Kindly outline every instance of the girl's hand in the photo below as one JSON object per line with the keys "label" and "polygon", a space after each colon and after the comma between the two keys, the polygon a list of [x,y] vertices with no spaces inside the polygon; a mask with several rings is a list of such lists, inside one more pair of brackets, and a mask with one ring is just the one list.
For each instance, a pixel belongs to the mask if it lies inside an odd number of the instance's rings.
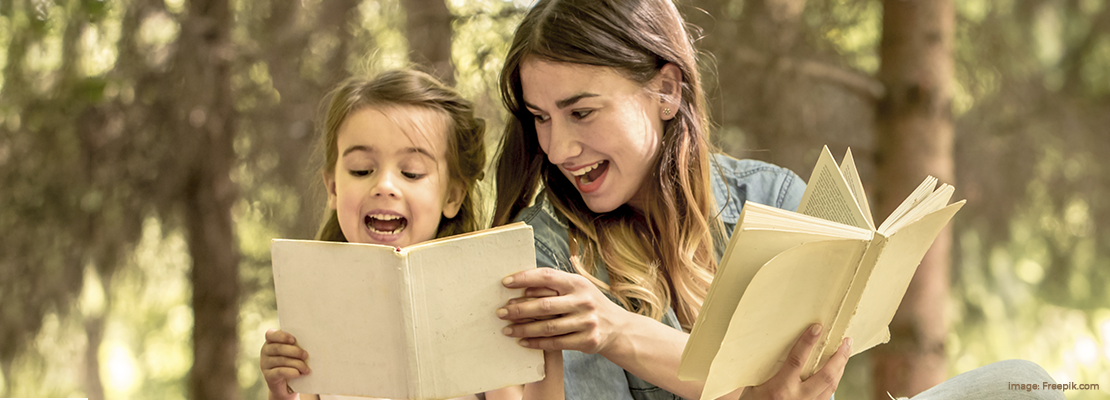
{"label": "girl's hand", "polygon": [[802,399],[827,400],[832,396],[836,389],[840,380],[851,351],[851,338],[846,338],[836,352],[824,366],[808,378],[801,377],[803,365],[820,337],[821,325],[813,324],[807,331],[802,334],[791,350],[786,361],[776,375],[761,385],[746,388],[740,399]]}
{"label": "girl's hand", "polygon": [[295,339],[291,334],[278,330],[267,330],[265,335],[266,341],[261,350],[260,359],[260,367],[270,391],[270,400],[289,400],[296,399],[297,395],[288,385],[288,380],[310,373],[310,369],[305,361],[308,357],[308,353],[297,345]]}
{"label": "girl's hand", "polygon": [[517,273],[504,279],[503,284],[508,288],[526,288],[524,297],[513,300],[496,312],[499,318],[513,322],[504,329],[507,336],[522,338],[520,344],[525,347],[549,350],[576,350],[587,354],[604,353],[622,332],[625,323],[631,314],[610,300],[592,283],[582,276],[548,268],[539,268]]}

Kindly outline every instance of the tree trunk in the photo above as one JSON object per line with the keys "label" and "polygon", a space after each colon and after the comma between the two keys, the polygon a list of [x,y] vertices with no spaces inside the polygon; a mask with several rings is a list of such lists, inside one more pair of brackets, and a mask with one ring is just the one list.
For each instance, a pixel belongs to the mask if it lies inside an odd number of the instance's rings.
{"label": "tree trunk", "polygon": [[[877,205],[880,217],[888,215],[926,175],[932,175],[947,183],[954,183],[953,142],[954,138],[951,105],[954,58],[953,50],[955,15],[952,0],[909,1],[885,0],[884,4],[883,33],[880,52],[881,62],[879,79],[888,89],[878,108]],[[923,259],[890,326],[891,344],[877,347],[872,354],[874,391],[872,398],[888,398],[888,392],[896,396],[912,396],[945,380],[945,338],[949,326],[944,309],[948,298],[951,237],[951,229],[944,229]]]}
{"label": "tree trunk", "polygon": [[234,50],[230,36],[232,14],[227,0],[197,0],[190,2],[186,18],[183,22],[175,68],[180,69],[175,81],[179,95],[177,108],[181,129],[178,140],[182,142],[181,167],[188,170],[188,177],[182,190],[181,201],[188,245],[193,264],[190,275],[193,290],[192,305],[194,316],[193,342],[194,361],[188,382],[189,397],[193,399],[239,399],[236,362],[238,351],[237,321],[239,312],[240,283],[238,268],[239,256],[230,212],[238,190],[229,177],[236,160],[233,145],[237,116],[234,109],[231,87],[231,68]]}
{"label": "tree trunk", "polygon": [[448,85],[453,86],[455,82],[451,53],[452,35],[452,28],[451,24],[453,17],[448,9],[444,0],[402,0],[407,15],[406,34],[409,43],[410,57],[413,62],[427,66],[435,76]]}

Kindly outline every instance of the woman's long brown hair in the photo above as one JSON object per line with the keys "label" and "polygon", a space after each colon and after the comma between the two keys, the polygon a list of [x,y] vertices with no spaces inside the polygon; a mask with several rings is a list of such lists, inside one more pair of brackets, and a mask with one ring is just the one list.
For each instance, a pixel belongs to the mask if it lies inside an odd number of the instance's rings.
{"label": "woman's long brown hair", "polygon": [[[714,202],[710,188],[708,124],[692,40],[675,5],[669,0],[541,0],[529,11],[515,33],[499,83],[504,104],[513,116],[506,126],[497,161],[497,193],[493,225],[507,224],[530,203],[542,183],[547,198],[570,222],[571,254],[581,256],[581,273],[616,298],[628,309],[660,320],[667,307],[674,308],[683,327],[689,329],[696,318],[716,269],[713,246],[722,229],[711,212]],[[532,115],[523,105],[520,65],[529,59],[607,67],[645,87],[668,62],[681,70],[681,102],[675,117],[665,123],[662,144],[651,175],[643,184],[652,196],[642,211],[624,205],[609,213],[594,213],[587,207],[572,184],[547,159],[538,143]],[[602,260],[610,277],[609,286],[592,277]]]}

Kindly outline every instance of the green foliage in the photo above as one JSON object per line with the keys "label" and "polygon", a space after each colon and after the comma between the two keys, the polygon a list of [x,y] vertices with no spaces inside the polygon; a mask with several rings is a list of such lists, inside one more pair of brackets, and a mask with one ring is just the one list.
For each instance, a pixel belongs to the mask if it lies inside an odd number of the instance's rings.
{"label": "green foliage", "polygon": [[[174,94],[165,80],[186,13],[185,1],[0,1],[0,233],[0,360],[8,365],[0,382],[0,396],[83,397],[87,389],[79,374],[97,321],[103,322],[103,341],[95,351],[107,398],[184,398],[191,357],[192,312],[189,308],[188,254],[172,197],[185,178],[172,124],[184,111],[171,108]],[[1110,174],[1104,155],[1110,153],[1105,127],[1110,125],[1110,4],[1103,0],[1017,1],[955,0],[957,16],[954,112],[957,126],[958,193],[970,201],[954,225],[956,243],[951,304],[952,328],[947,347],[952,374],[1005,358],[1027,358],[1041,364],[1060,381],[1110,384],[1110,224]],[[272,237],[311,238],[323,209],[323,193],[313,148],[319,103],[329,86],[347,76],[407,65],[408,44],[402,29],[405,13],[398,0],[332,1],[235,0],[233,4],[232,93],[240,118],[235,143],[238,164],[231,175],[240,192],[233,214],[242,258],[238,377],[245,399],[266,397],[257,359],[265,330],[277,327],[268,244]],[[492,156],[504,122],[496,81],[507,45],[528,1],[451,1],[447,2],[454,17],[452,50],[457,86],[488,122],[487,148]],[[799,24],[805,44],[784,53],[798,60],[818,60],[864,77],[878,70],[881,4],[867,0],[807,2]],[[806,126],[828,127],[837,116],[817,100],[837,99],[829,85],[816,85],[801,113]],[[867,353],[851,361],[842,384],[841,397],[866,398]],[[693,5],[721,12],[714,35],[749,11],[742,1],[705,1]],[[740,137],[750,125],[722,124],[721,136]],[[1105,391],[1067,393],[1074,399],[1105,398]],[[838,121],[866,135],[870,121]],[[754,104],[775,100],[773,91],[755,93]],[[759,141],[736,139],[747,147]]]}

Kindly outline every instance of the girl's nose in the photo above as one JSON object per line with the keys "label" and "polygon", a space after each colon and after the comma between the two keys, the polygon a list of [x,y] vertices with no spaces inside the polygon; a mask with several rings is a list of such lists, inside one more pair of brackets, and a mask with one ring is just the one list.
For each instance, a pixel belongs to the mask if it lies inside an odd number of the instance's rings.
{"label": "girl's nose", "polygon": [[395,183],[396,178],[393,173],[386,171],[382,171],[379,178],[371,190],[374,197],[398,197],[400,193]]}

